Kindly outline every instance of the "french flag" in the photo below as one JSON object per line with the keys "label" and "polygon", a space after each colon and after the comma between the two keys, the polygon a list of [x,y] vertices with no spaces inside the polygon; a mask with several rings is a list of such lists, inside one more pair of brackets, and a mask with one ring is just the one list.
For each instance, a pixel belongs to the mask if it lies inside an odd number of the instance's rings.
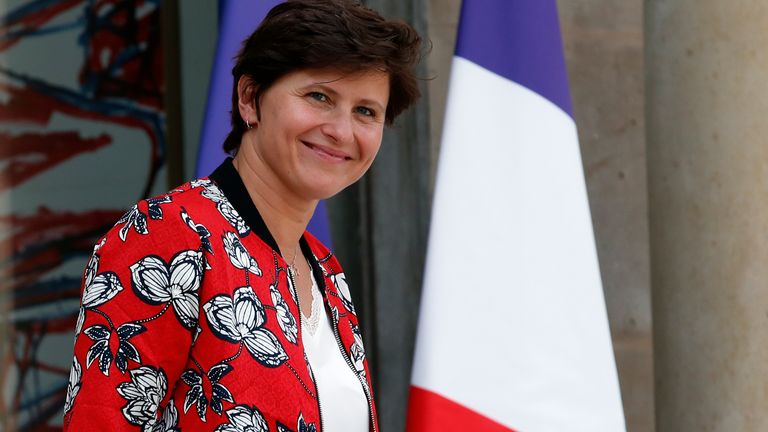
{"label": "french flag", "polygon": [[[230,123],[231,97],[233,82],[231,71],[234,65],[234,59],[237,55],[243,42],[257,27],[271,9],[283,0],[219,0],[219,33],[209,86],[204,122],[202,128],[195,177],[207,177],[227,156],[223,150],[222,145],[231,128]],[[324,201],[320,201],[307,229],[326,246],[331,247],[331,238],[329,222]]]}
{"label": "french flag", "polygon": [[411,432],[452,431],[611,432],[626,431],[576,130],[569,93],[555,0],[464,0],[462,7],[457,45],[453,62],[433,208],[406,429]]}

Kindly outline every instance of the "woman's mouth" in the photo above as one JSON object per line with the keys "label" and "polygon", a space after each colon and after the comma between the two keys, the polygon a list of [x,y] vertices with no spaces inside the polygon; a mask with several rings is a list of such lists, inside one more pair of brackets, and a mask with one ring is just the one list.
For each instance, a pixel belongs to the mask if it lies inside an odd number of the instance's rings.
{"label": "woman's mouth", "polygon": [[341,162],[353,159],[345,153],[325,146],[322,146],[311,143],[310,142],[302,141],[302,143],[311,150],[319,157],[325,160],[333,162]]}

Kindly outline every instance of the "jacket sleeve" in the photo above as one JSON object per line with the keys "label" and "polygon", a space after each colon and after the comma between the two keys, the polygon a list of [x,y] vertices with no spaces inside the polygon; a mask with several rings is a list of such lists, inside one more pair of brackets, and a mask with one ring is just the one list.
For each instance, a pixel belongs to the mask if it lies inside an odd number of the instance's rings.
{"label": "jacket sleeve", "polygon": [[95,247],[83,276],[80,314],[77,322],[73,361],[64,410],[64,431],[108,430],[112,432],[150,430],[168,402],[174,385],[184,369],[197,327],[199,306],[199,292],[205,267],[200,236],[182,219],[186,214],[168,197],[143,200],[121,218]]}

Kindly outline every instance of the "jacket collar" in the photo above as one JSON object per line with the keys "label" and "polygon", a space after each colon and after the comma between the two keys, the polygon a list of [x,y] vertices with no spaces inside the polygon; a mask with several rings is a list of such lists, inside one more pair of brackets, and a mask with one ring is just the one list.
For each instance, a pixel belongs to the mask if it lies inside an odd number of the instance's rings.
{"label": "jacket collar", "polygon": [[[251,199],[245,186],[239,174],[233,165],[232,158],[227,158],[208,178],[214,181],[230,203],[256,236],[257,236],[282,258],[283,257],[277,244],[256,207]],[[303,255],[308,259],[319,288],[323,291],[325,287],[323,273],[306,239],[306,232],[299,241]]]}
{"label": "jacket collar", "polygon": [[230,203],[252,231],[270,247],[280,255],[280,251],[278,245],[269,231],[262,217],[252,201],[244,184],[239,174],[233,165],[232,158],[228,158],[208,177],[214,181]]}

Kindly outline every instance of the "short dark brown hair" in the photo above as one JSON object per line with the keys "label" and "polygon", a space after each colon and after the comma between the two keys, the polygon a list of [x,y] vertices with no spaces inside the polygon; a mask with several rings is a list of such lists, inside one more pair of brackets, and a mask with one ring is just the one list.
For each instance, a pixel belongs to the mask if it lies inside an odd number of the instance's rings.
{"label": "short dark brown hair", "polygon": [[307,68],[335,68],[347,73],[372,68],[388,73],[390,77],[390,93],[385,116],[386,124],[391,125],[397,116],[416,101],[420,95],[415,68],[421,56],[421,38],[411,26],[404,22],[388,20],[355,0],[289,0],[274,7],[250,37],[244,41],[232,72],[234,78],[231,117],[232,128],[223,146],[226,153],[237,151],[246,126],[238,110],[238,82],[242,76],[247,76],[256,88],[253,94],[258,115],[260,97],[277,80],[288,73]]}

